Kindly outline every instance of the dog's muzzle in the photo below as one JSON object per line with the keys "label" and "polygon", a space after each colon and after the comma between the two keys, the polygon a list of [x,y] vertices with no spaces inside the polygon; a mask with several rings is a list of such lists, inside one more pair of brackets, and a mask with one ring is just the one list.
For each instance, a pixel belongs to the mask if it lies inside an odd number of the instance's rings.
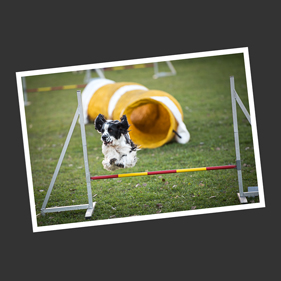
{"label": "dog's muzzle", "polygon": [[112,142],[112,141],[109,135],[102,135],[102,140],[105,145],[111,144]]}

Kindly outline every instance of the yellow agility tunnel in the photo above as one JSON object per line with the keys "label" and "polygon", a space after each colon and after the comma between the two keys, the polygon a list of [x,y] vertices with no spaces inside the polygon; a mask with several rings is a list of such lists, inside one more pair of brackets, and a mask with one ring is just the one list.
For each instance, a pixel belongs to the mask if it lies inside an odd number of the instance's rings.
{"label": "yellow agility tunnel", "polygon": [[142,148],[156,148],[161,146],[170,141],[175,137],[176,141],[183,144],[189,142],[190,135],[183,121],[183,112],[181,107],[177,100],[171,95],[163,91],[155,90],[150,90],[141,84],[130,82],[115,82],[111,80],[98,78],[89,82],[82,93],[82,100],[84,115],[84,121],[86,125],[90,121],[94,121],[98,114],[103,114],[106,119],[114,120],[118,120],[122,115],[126,114],[130,127],[130,136],[133,141]]}

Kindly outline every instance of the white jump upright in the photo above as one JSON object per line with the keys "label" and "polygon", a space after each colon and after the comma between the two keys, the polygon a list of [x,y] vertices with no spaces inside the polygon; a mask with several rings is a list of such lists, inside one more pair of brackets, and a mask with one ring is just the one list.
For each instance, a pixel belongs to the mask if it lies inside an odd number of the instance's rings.
{"label": "white jump upright", "polygon": [[[92,216],[95,206],[96,202],[93,203],[92,199],[92,195],[90,175],[89,168],[87,150],[87,146],[83,113],[82,100],[81,96],[81,92],[79,89],[77,92],[78,106],[65,142],[53,176],[46,195],[41,209],[41,213],[44,217],[45,213],[67,211],[74,210],[87,209],[85,216],[86,218],[90,218]],[[65,154],[71,138],[73,132],[78,119],[80,116],[80,124],[82,141],[84,160],[85,172],[86,176],[86,180],[88,199],[88,204],[77,205],[56,207],[46,208],[47,204],[55,182],[63,160]]]}
{"label": "white jump upright", "polygon": [[[84,80],[85,83],[89,83],[93,78],[91,76],[91,70],[87,69],[89,70],[86,70],[86,72]],[[100,78],[105,79],[104,70],[102,69],[95,69],[96,72]]]}
{"label": "white jump upright", "polygon": [[259,195],[258,188],[259,187],[248,187],[248,192],[244,192],[243,185],[242,173],[242,169],[240,153],[239,139],[238,128],[237,113],[236,106],[236,102],[237,102],[251,126],[251,120],[250,116],[248,112],[237,93],[235,89],[234,78],[232,75],[230,78],[231,97],[232,103],[233,122],[234,134],[235,147],[236,157],[236,163],[238,179],[239,193],[237,193],[240,203],[247,203],[247,198],[245,197],[254,197]]}
{"label": "white jump upright", "polygon": [[30,101],[29,103],[28,101],[26,86],[26,82],[25,77],[22,77],[23,92],[24,98],[24,105],[26,106],[30,105]]}
{"label": "white jump upright", "polygon": [[171,72],[159,72],[158,66],[158,62],[154,63],[154,73],[153,78],[156,79],[160,77],[171,76],[176,75],[176,71],[171,62],[170,61],[166,61],[166,63],[168,66]]}

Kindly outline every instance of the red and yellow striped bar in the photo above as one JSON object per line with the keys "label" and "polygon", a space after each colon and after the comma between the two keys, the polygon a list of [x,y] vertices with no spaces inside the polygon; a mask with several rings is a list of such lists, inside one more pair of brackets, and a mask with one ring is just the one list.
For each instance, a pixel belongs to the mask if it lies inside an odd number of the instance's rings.
{"label": "red and yellow striped bar", "polygon": [[27,93],[36,92],[42,92],[58,90],[76,89],[81,88],[85,88],[87,84],[80,84],[76,85],[67,85],[63,86],[49,87],[44,87],[32,89],[27,89],[26,91]]}
{"label": "red and yellow striped bar", "polygon": [[236,168],[236,165],[227,165],[225,166],[203,167],[195,168],[181,169],[171,170],[157,171],[145,172],[133,173],[121,174],[111,175],[95,176],[91,177],[91,180],[107,179],[112,178],[133,177],[138,176],[144,176],[161,174],[178,173],[191,172],[202,171],[215,170],[228,169],[232,169]]}
{"label": "red and yellow striped bar", "polygon": [[[27,93],[38,92],[42,92],[58,90],[75,89],[81,88],[85,88],[87,84],[81,84],[79,85],[70,85],[51,87],[43,87],[32,89],[27,89],[26,91]],[[141,64],[124,66],[112,67],[106,68],[103,70],[107,71],[114,70],[135,69],[150,67],[153,67],[153,63],[149,63],[147,64]]]}
{"label": "red and yellow striped bar", "polygon": [[153,63],[149,63],[147,64],[143,64],[131,65],[125,66],[111,67],[103,69],[106,71],[114,70],[112,71],[117,70],[132,69],[136,69],[149,67],[153,67]]}

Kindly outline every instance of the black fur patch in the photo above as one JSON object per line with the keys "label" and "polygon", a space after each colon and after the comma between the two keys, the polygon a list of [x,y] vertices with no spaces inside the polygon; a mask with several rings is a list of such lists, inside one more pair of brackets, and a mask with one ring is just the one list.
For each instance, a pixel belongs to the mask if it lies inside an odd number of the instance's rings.
{"label": "black fur patch", "polygon": [[123,115],[120,119],[121,121],[119,125],[118,126],[118,127],[123,135],[125,135],[129,132],[128,129],[130,126],[127,120],[127,119],[126,115]]}
{"label": "black fur patch", "polygon": [[95,120],[94,125],[96,130],[101,133],[101,130],[103,125],[106,121],[105,117],[103,116],[105,115],[99,114]]}

